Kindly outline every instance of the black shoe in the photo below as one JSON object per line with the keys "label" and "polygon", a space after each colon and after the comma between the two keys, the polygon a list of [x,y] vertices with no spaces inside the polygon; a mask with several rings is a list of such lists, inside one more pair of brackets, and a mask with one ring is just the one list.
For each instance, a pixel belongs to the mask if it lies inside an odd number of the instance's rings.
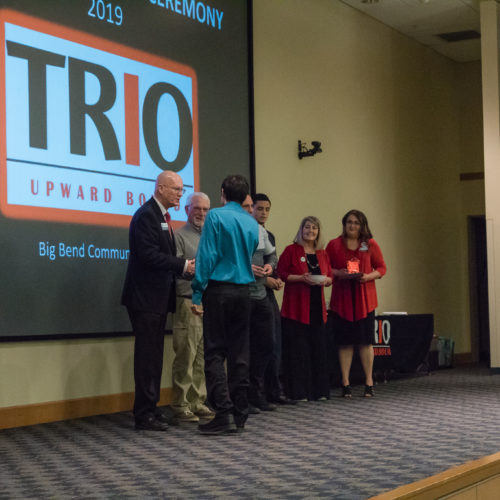
{"label": "black shoe", "polygon": [[273,411],[277,409],[277,405],[270,403],[263,397],[259,398],[256,398],[250,401],[249,404],[249,408],[256,408],[261,411]]}
{"label": "black shoe", "polygon": [[234,416],[234,420],[236,427],[236,431],[239,432],[243,432],[244,430],[245,424],[247,417],[237,416],[238,415]]}
{"label": "black shoe", "polygon": [[266,401],[262,401],[256,406],[262,411],[274,411],[277,409],[277,405],[270,403]]}
{"label": "black shoe", "polygon": [[168,410],[164,411],[157,409],[155,412],[155,419],[160,422],[166,424],[170,426],[178,426],[179,424],[179,419],[172,413],[168,412]]}
{"label": "black shoe", "polygon": [[161,431],[166,431],[168,428],[168,424],[164,422],[158,421],[155,417],[151,416],[142,420],[136,421],[135,425],[135,429],[138,430]]}
{"label": "black shoe", "polygon": [[375,396],[374,389],[374,387],[372,386],[366,385],[365,388],[364,393],[364,397],[368,398],[373,397]]}
{"label": "black shoe", "polygon": [[200,433],[207,435],[215,435],[227,433],[233,433],[238,432],[238,428],[235,423],[232,415],[224,416],[216,416],[212,420],[207,423],[199,424],[198,427]]}
{"label": "black shoe", "polygon": [[351,399],[352,398],[352,394],[351,387],[348,385],[344,386],[342,386],[342,396],[340,396],[347,399]]}
{"label": "black shoe", "polygon": [[283,395],[282,395],[277,398],[269,400],[272,404],[273,403],[280,405],[296,405],[297,403],[297,401],[290,399]]}
{"label": "black shoe", "polygon": [[250,404],[248,413],[251,415],[253,415],[260,414],[261,412],[259,408]]}

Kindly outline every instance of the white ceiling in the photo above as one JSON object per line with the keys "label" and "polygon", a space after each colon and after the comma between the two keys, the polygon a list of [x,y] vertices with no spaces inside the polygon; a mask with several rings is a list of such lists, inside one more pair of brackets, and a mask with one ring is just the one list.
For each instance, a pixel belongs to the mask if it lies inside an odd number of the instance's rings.
{"label": "white ceiling", "polygon": [[344,3],[366,14],[427,46],[431,47],[438,52],[458,62],[464,62],[480,60],[481,56],[480,38],[453,42],[448,42],[435,35],[472,30],[480,32],[479,0],[340,0]]}

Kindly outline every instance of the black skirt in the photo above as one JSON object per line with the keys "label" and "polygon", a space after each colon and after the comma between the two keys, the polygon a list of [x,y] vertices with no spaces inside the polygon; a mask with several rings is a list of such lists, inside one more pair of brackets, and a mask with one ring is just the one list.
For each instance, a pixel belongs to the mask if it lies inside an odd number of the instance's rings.
{"label": "black skirt", "polygon": [[369,345],[375,343],[374,334],[374,330],[375,312],[373,311],[365,317],[357,321],[349,321],[342,318],[337,314],[333,312],[332,315],[332,327],[335,344],[340,346],[351,345]]}

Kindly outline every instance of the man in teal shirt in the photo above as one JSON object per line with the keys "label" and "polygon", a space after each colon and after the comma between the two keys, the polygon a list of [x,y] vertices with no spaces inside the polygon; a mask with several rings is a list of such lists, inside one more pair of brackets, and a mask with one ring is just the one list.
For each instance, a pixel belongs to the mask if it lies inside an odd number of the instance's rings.
{"label": "man in teal shirt", "polygon": [[[250,298],[248,285],[253,282],[252,257],[259,241],[259,231],[257,221],[240,207],[249,192],[249,185],[245,178],[239,175],[232,175],[223,180],[221,198],[224,206],[210,211],[206,218],[197,252],[195,276],[192,283],[193,295],[193,314],[203,314],[205,372],[208,400],[217,415],[211,422],[198,425],[202,434],[217,434],[242,430],[248,415],[249,357],[249,318]],[[227,360],[227,375],[224,367]]]}

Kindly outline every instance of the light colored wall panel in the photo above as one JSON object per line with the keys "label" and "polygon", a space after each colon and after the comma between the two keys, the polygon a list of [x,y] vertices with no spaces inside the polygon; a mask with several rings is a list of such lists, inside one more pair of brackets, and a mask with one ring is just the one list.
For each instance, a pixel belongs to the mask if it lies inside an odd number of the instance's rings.
{"label": "light colored wall panel", "polygon": [[477,500],[497,500],[500,496],[500,476],[497,476],[485,482],[477,485]]}
{"label": "light colored wall panel", "polygon": [[[121,338],[119,339],[6,343],[0,344],[0,408],[14,406],[130,392],[134,391],[133,366],[133,338]],[[161,387],[171,387],[172,338],[167,335],[165,345],[165,361]]]}
{"label": "light colored wall panel", "polygon": [[[329,239],[339,234],[341,216],[352,207],[365,211],[388,264],[388,275],[378,283],[380,310],[403,310],[412,313],[435,313],[436,334],[455,337],[457,353],[470,350],[468,307],[467,227],[462,205],[462,187],[459,179],[463,156],[473,157],[478,147],[478,134],[472,123],[463,124],[464,114],[478,97],[471,95],[466,103],[462,98],[480,89],[480,83],[467,85],[468,70],[339,2],[320,0],[305,3],[299,0],[255,0],[254,5],[254,35],[257,189],[268,193],[274,202],[269,227],[276,232],[279,251],[290,242],[302,217],[311,213],[320,216]],[[297,139],[322,141],[324,153],[298,161],[296,150]],[[479,79],[478,67],[471,66],[470,74]],[[461,144],[470,139],[471,145]]]}
{"label": "light colored wall panel", "polygon": [[477,494],[477,489],[476,487],[472,487],[450,495],[443,498],[442,500],[476,500],[478,499]]}
{"label": "light colored wall panel", "polygon": [[491,366],[500,369],[500,315],[496,313],[500,306],[500,198],[498,194],[498,187],[500,183],[500,112],[499,108],[500,100],[499,56],[500,32],[500,12],[499,5],[494,1],[483,1],[480,5],[481,18],[482,76],[484,127],[485,188],[485,198],[487,225],[488,255],[488,281]]}

